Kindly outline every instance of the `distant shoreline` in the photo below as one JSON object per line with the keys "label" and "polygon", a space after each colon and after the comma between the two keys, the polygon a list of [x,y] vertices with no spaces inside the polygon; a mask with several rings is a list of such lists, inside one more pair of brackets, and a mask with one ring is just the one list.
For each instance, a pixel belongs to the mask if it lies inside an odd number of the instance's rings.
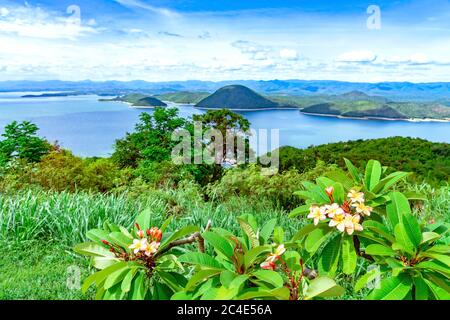
{"label": "distant shoreline", "polygon": [[288,108],[290,107],[274,108],[262,108],[244,109],[238,109],[220,108],[211,108],[195,107],[195,104],[194,106],[195,108],[201,110],[215,110],[228,109],[232,111],[257,111],[276,110],[299,110],[299,108],[298,107],[294,107]]}
{"label": "distant shoreline", "polygon": [[339,115],[328,114],[312,113],[304,112],[300,110],[301,113],[307,115],[315,116],[330,117],[343,119],[364,120],[374,120],[395,121],[417,122],[450,122],[450,119],[445,118],[445,119],[423,118],[398,118],[376,117],[351,117]]}

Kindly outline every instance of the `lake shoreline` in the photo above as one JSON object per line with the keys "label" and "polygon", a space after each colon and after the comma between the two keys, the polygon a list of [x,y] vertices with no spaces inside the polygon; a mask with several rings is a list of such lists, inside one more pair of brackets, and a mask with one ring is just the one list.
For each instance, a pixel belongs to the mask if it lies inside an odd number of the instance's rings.
{"label": "lake shoreline", "polygon": [[432,122],[449,123],[450,119],[445,119],[423,118],[398,118],[376,117],[351,117],[339,115],[328,114],[312,113],[304,112],[300,110],[301,113],[305,115],[317,116],[324,117],[329,117],[342,119],[361,120],[374,120],[395,121],[417,122]]}

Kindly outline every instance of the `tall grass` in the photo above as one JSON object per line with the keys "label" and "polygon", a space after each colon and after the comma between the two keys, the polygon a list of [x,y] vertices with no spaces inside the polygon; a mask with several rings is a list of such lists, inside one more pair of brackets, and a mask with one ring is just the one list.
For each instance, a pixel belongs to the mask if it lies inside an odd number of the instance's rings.
{"label": "tall grass", "polygon": [[117,195],[109,195],[82,193],[71,193],[65,192],[59,193],[39,191],[20,192],[13,195],[0,195],[0,240],[13,241],[43,240],[51,242],[56,242],[69,246],[86,240],[85,235],[88,230],[102,226],[106,220],[127,227],[131,227],[138,213],[147,208],[151,211],[154,225],[160,225],[168,216],[175,206],[179,212],[170,226],[173,230],[188,224],[204,226],[210,218],[215,225],[232,230],[239,228],[235,216],[246,213],[254,214],[261,223],[277,216],[279,223],[292,232],[298,229],[302,222],[297,220],[288,220],[285,212],[274,208],[267,202],[248,203],[247,199],[233,198],[225,203],[217,204],[191,199],[181,191],[168,190],[151,192],[144,196],[136,198],[130,197],[125,193]]}

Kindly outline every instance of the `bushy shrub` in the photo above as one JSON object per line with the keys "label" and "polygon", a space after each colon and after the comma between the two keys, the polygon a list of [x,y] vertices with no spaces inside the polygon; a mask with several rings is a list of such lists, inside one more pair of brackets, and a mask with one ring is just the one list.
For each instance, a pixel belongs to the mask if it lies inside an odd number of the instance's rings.
{"label": "bushy shrub", "polygon": [[314,179],[327,172],[335,170],[336,166],[326,166],[323,162],[319,162],[314,168],[309,171],[302,173],[295,169],[291,169],[271,176],[262,175],[261,167],[256,165],[251,165],[245,168],[239,168],[228,170],[220,180],[208,186],[207,193],[210,198],[223,201],[233,196],[238,196],[251,198],[268,200],[271,202],[284,208],[291,209],[301,203],[301,199],[292,194],[299,188],[300,181]]}

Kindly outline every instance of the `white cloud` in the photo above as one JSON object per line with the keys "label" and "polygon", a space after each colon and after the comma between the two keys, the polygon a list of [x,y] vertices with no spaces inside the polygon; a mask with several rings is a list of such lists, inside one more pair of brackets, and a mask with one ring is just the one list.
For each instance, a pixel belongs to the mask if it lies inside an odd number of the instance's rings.
{"label": "white cloud", "polygon": [[0,20],[0,33],[13,34],[22,37],[26,37],[48,39],[69,39],[73,40],[81,36],[82,36],[99,32],[91,26],[85,26],[80,21],[68,16],[67,17],[55,15],[44,10],[39,7],[26,6],[22,6],[9,10],[7,16],[3,19]]}
{"label": "white cloud", "polygon": [[360,51],[354,51],[346,52],[340,55],[337,59],[338,62],[342,62],[361,63],[374,62],[377,58],[377,57],[372,51],[362,50]]}
{"label": "white cloud", "polygon": [[297,60],[299,56],[297,51],[293,49],[289,49],[285,48],[281,50],[280,50],[279,54],[282,59],[291,60]]}
{"label": "white cloud", "polygon": [[9,14],[9,10],[7,8],[3,7],[1,7],[0,10],[0,15],[1,17],[5,17]]}
{"label": "white cloud", "polygon": [[120,4],[126,7],[136,8],[141,9],[147,10],[154,13],[159,14],[166,17],[175,18],[180,16],[180,14],[172,10],[166,8],[156,7],[142,2],[137,0],[113,0]]}

